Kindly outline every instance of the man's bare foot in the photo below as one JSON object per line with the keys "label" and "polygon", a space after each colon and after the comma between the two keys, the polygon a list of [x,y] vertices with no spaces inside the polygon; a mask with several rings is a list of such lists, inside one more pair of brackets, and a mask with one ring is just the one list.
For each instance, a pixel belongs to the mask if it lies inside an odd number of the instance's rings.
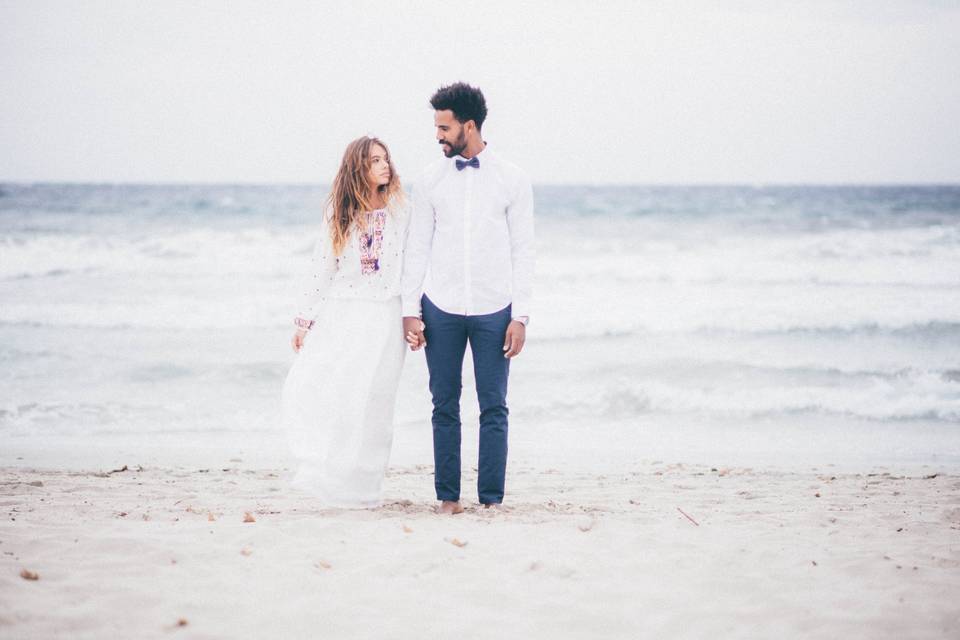
{"label": "man's bare foot", "polygon": [[486,503],[483,505],[484,509],[491,509],[497,511],[501,511],[503,508],[501,503]]}
{"label": "man's bare foot", "polygon": [[440,514],[444,514],[455,515],[463,512],[464,510],[459,501],[443,501],[436,511]]}

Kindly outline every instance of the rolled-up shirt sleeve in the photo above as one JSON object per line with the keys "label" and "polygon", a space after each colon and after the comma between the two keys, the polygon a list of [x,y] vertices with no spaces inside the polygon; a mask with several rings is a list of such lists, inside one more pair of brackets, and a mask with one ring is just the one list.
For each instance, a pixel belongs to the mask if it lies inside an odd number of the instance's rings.
{"label": "rolled-up shirt sleeve", "polygon": [[512,272],[512,307],[511,314],[513,318],[524,316],[530,318],[535,267],[534,201],[531,182],[525,175],[518,180],[517,189],[507,211],[507,221],[510,237]]}
{"label": "rolled-up shirt sleeve", "polygon": [[419,317],[421,312],[421,296],[432,245],[435,223],[434,212],[429,200],[426,182],[422,180],[413,186],[412,208],[406,242],[401,280],[402,315],[406,317]]}

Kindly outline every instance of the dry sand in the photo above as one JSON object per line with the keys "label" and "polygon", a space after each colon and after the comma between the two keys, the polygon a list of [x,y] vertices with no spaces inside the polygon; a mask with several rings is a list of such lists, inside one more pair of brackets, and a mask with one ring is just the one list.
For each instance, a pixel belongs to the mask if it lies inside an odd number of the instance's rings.
{"label": "dry sand", "polygon": [[[157,466],[83,472],[7,467],[0,470],[0,636],[4,638],[634,638],[960,638],[960,476],[941,473],[911,475],[755,470],[647,462],[630,472],[604,475],[513,466],[504,509],[493,512],[465,499],[466,512],[456,516],[435,515],[431,466],[392,467],[386,481],[382,508],[358,511],[325,509],[286,488],[287,469],[252,468],[238,460],[218,469]],[[475,488],[475,473],[466,471],[463,484],[465,497]],[[24,570],[37,574],[36,581],[20,576]]]}

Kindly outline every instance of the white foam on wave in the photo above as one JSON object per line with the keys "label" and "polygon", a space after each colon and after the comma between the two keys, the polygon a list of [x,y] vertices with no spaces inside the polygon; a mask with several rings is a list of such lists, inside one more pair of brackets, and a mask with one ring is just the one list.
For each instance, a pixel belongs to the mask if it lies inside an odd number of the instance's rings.
{"label": "white foam on wave", "polygon": [[[960,422],[958,366],[960,350],[960,230],[947,225],[777,230],[721,220],[597,216],[538,219],[538,269],[528,351],[511,369],[511,395],[518,420],[542,425],[571,418],[598,425],[645,416],[696,421],[711,418],[791,424],[796,418],[828,416],[833,420]],[[256,430],[271,424],[271,403],[284,373],[298,283],[320,229],[312,226],[207,223],[201,215],[183,227],[158,226],[91,232],[12,234],[0,238],[0,337],[8,346],[0,378],[8,395],[0,399],[0,432],[19,434],[43,433]],[[429,400],[421,361],[414,380],[404,380],[405,398],[414,400],[399,416],[429,423]]]}
{"label": "white foam on wave", "polygon": [[[616,235],[570,227],[541,225],[532,340],[655,332],[722,330],[754,332],[866,326],[900,327],[933,322],[960,322],[960,240],[956,229],[941,227],[871,230],[838,230],[822,234],[763,235],[736,233],[714,236],[656,229],[659,236],[638,237],[646,223],[627,219]],[[203,228],[133,236],[42,235],[24,240],[4,239],[0,279],[6,279],[11,301],[0,309],[0,322],[44,322],[67,325],[208,328],[276,325],[294,311],[297,284],[319,230],[313,227],[286,227],[281,230],[254,228],[223,230]]]}
{"label": "white foam on wave", "polygon": [[536,393],[528,393],[522,405],[524,416],[535,415],[540,419],[601,416],[607,419],[617,419],[640,415],[662,415],[748,419],[805,414],[819,414],[882,421],[904,421],[915,420],[960,422],[960,384],[937,372],[913,370],[896,377],[880,374],[868,374],[843,380],[824,371],[816,375],[801,375],[775,371],[747,373],[741,366],[726,367],[725,376],[707,378],[685,375],[671,368],[669,362],[664,364],[654,375],[617,376],[601,376],[588,381],[564,383],[555,379],[551,385],[540,385]]}
{"label": "white foam on wave", "polygon": [[0,264],[0,280],[45,276],[51,273],[98,273],[107,277],[164,276],[181,275],[188,288],[190,276],[225,275],[244,275],[255,277],[288,272],[293,261],[309,252],[314,239],[302,231],[289,229],[277,230],[252,228],[225,231],[213,229],[198,228],[158,235],[44,235],[27,238],[0,237],[0,249],[4,258]]}

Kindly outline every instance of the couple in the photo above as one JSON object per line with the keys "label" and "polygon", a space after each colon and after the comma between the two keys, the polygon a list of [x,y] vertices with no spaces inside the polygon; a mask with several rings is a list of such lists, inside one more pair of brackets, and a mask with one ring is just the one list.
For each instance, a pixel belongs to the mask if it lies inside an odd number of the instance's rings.
{"label": "couple", "polygon": [[300,465],[291,484],[316,496],[329,506],[362,508],[378,506],[392,442],[395,398],[406,349],[425,352],[433,404],[432,420],[436,493],[439,513],[460,514],[461,436],[460,407],[462,365],[468,342],[472,353],[480,413],[478,499],[487,508],[503,502],[508,434],[507,384],[510,360],[521,352],[525,340],[534,271],[533,197],[530,181],[520,169],[498,156],[480,136],[487,110],[482,91],[461,82],[441,88],[431,97],[437,138],[446,158],[429,167],[413,190],[412,203],[406,200],[386,145],[376,138],[363,137],[349,144],[332,187],[297,319],[293,347],[298,354],[283,387],[283,416],[290,446]]}

